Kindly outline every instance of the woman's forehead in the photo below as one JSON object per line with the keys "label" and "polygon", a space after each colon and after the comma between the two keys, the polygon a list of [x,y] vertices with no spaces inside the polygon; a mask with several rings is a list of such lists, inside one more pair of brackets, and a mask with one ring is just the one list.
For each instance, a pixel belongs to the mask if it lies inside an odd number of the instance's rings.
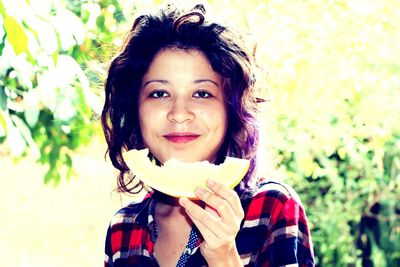
{"label": "woman's forehead", "polygon": [[157,53],[150,64],[145,76],[149,76],[162,74],[167,75],[180,76],[184,74],[192,74],[193,76],[197,76],[196,80],[207,79],[213,78],[219,84],[220,77],[219,73],[215,72],[211,65],[211,64],[207,57],[199,50],[193,49],[187,50],[177,49],[165,49]]}

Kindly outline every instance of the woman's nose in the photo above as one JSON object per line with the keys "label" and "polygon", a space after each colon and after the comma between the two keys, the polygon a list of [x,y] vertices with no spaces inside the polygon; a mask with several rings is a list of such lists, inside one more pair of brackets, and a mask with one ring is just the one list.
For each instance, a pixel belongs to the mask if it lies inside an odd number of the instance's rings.
{"label": "woman's nose", "polygon": [[167,115],[167,119],[172,122],[181,123],[189,122],[195,118],[195,115],[188,102],[188,100],[184,99],[176,99],[171,105],[170,109]]}

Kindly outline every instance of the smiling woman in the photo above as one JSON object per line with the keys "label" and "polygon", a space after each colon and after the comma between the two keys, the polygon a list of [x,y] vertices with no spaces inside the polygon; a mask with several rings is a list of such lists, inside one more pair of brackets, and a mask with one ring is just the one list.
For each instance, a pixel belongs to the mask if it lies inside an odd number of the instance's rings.
{"label": "smiling woman", "polygon": [[[164,167],[150,169],[165,170],[169,168],[167,179],[171,179],[171,167],[177,173],[187,172],[186,176],[176,175],[176,183],[182,184],[196,176],[186,169],[192,162],[205,161],[218,165],[229,161],[228,156],[250,161],[250,168],[236,187],[231,189],[216,181],[214,177],[202,177],[206,182],[193,190],[196,200],[166,194],[156,189],[163,186],[154,185],[141,202],[130,204],[119,211],[112,220],[107,234],[105,266],[282,266],[295,264],[305,266],[314,266],[312,245],[305,212],[297,195],[289,186],[257,177],[258,126],[255,117],[258,102],[254,94],[255,82],[253,57],[242,43],[241,38],[225,26],[206,20],[204,7],[200,4],[188,12],[169,5],[156,14],[142,15],[135,20],[123,50],[111,63],[106,84],[106,99],[102,115],[102,121],[110,158],[120,173],[118,180],[121,191],[136,193],[143,188],[143,181],[138,180],[134,172],[136,162],[126,163],[123,154],[126,150],[147,148],[149,158],[156,164]],[[169,165],[171,157],[181,163]]]}
{"label": "smiling woman", "polygon": [[223,93],[221,76],[215,72],[205,56],[197,50],[183,50],[175,48],[169,48],[159,52],[155,57],[143,79],[139,97],[139,117],[141,131],[144,143],[158,160],[162,162],[174,157],[182,161],[198,161],[207,160],[211,162],[215,162],[227,129],[227,112]]}

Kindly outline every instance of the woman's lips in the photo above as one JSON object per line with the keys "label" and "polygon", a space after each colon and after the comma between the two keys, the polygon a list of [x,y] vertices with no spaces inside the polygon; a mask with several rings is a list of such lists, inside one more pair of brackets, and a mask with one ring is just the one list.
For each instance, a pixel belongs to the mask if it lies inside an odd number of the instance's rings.
{"label": "woman's lips", "polygon": [[163,136],[165,138],[171,142],[176,143],[187,143],[192,141],[198,138],[200,135],[193,133],[170,133]]}

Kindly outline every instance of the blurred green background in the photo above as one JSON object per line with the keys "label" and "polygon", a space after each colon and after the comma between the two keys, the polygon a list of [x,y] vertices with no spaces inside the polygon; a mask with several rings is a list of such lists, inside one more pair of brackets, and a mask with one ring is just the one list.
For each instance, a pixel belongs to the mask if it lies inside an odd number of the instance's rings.
{"label": "blurred green background", "polygon": [[[274,177],[280,177],[295,188],[304,203],[309,218],[317,266],[400,266],[400,27],[400,6],[397,0],[348,0],[326,1],[320,0],[206,1],[210,14],[246,33],[250,45],[257,45],[260,95],[270,100],[263,106],[260,118],[264,125],[262,153],[274,155],[267,164],[275,167]],[[50,0],[0,0],[0,150],[0,250],[3,266],[97,266],[102,264],[104,235],[110,218],[117,209],[133,199],[115,192],[114,169],[104,159],[105,146],[99,123],[99,116],[102,106],[102,85],[110,59],[117,53],[136,14],[156,9],[163,1],[88,0],[84,1]],[[193,1],[180,1],[184,5],[193,6]]]}

